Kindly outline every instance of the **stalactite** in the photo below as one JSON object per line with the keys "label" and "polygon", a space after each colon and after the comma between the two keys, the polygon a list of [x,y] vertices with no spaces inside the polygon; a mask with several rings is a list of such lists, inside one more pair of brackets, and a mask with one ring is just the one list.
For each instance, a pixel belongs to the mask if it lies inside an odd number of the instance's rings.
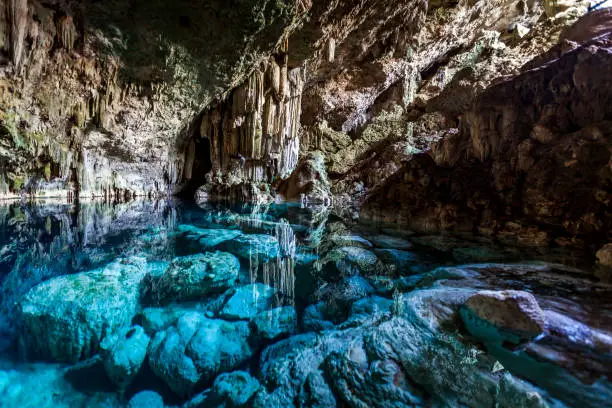
{"label": "stalactite", "polygon": [[76,39],[77,33],[74,24],[72,16],[64,16],[59,19],[57,26],[57,35],[60,43],[62,47],[69,51],[73,50]]}
{"label": "stalactite", "polygon": [[12,61],[15,66],[19,68],[21,65],[21,61],[24,49],[25,40],[25,36],[28,30],[28,7],[27,0],[9,0],[8,5],[8,19],[10,22],[10,37],[11,43]]}
{"label": "stalactite", "polygon": [[336,46],[335,39],[333,38],[329,38],[327,42],[326,51],[326,58],[329,63],[333,62],[335,58],[335,50]]}
{"label": "stalactite", "polygon": [[211,147],[211,159],[213,174],[237,171],[235,176],[245,181],[272,181],[273,177],[287,177],[296,166],[299,153],[299,142],[298,138],[301,109],[301,96],[304,83],[302,70],[298,68],[288,71],[286,54],[278,58],[272,58],[249,76],[246,81],[232,92],[228,99],[204,112],[200,128],[200,136],[209,139]]}

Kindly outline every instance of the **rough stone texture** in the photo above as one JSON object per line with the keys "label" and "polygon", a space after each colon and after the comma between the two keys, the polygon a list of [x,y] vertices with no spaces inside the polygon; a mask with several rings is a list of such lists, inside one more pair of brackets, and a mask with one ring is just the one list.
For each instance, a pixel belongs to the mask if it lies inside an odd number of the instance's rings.
{"label": "rough stone texture", "polygon": [[297,24],[307,10],[289,2],[254,1],[228,5],[225,1],[200,2],[182,1],[172,3],[137,0],[104,2],[74,1],[3,0],[0,7],[3,11],[0,35],[0,122],[3,160],[6,164],[2,171],[0,189],[3,196],[35,195],[80,196],[103,195],[121,199],[135,195],[164,194],[191,176],[190,155],[191,126],[204,107],[240,84],[261,61],[267,60],[271,52],[284,46],[284,38]]}
{"label": "rough stone texture", "polygon": [[319,204],[325,204],[329,205],[331,202],[331,195],[330,186],[324,164],[324,156],[319,152],[314,152],[308,154],[301,158],[295,170],[290,177],[283,181],[278,188],[278,193],[287,200],[296,201],[300,200],[305,203]]}
{"label": "rough stone texture", "polygon": [[479,318],[501,329],[516,332],[521,335],[531,338],[535,337],[543,332],[546,326],[544,314],[540,308],[535,298],[530,294],[526,292],[514,291],[503,291],[499,292],[487,291],[481,291],[470,297],[465,304],[469,311]]}
{"label": "rough stone texture", "polygon": [[149,363],[154,373],[167,383],[170,388],[178,394],[185,397],[191,395],[197,384],[209,382],[219,374],[236,368],[251,357],[252,351],[247,340],[250,333],[247,322],[228,322],[216,319],[209,319],[198,313],[190,313],[182,316],[175,325],[155,335],[149,346]]}
{"label": "rough stone texture", "polygon": [[160,395],[153,391],[141,391],[132,397],[127,404],[127,408],[163,408],[164,406],[163,398]]}
{"label": "rough stone texture", "polygon": [[66,275],[51,279],[40,284],[29,291],[20,302],[19,311],[23,323],[22,342],[29,356],[53,361],[73,363],[91,357],[97,352],[101,341],[115,331],[130,324],[137,311],[139,298],[139,285],[146,272],[143,259],[127,259],[116,261],[101,269],[72,275]]}
{"label": "rough stone texture", "polygon": [[267,311],[265,311],[255,316],[251,322],[254,332],[260,339],[268,341],[273,340],[277,340],[278,338],[294,334],[297,330],[297,314],[295,308],[292,306],[287,306],[285,307],[277,308]]}
{"label": "rough stone texture", "polygon": [[156,303],[168,303],[174,301],[186,300],[204,297],[212,293],[221,292],[233,286],[237,279],[240,266],[239,260],[233,254],[218,251],[176,258],[160,277],[148,276],[145,295],[150,298]]}
{"label": "rough stone texture", "polygon": [[596,256],[597,259],[600,264],[608,267],[612,267],[612,244],[607,244],[597,251]]}
{"label": "rough stone texture", "polygon": [[[611,156],[609,127],[611,84],[609,72],[611,37],[607,34],[563,54],[560,58],[511,78],[505,79],[490,87],[479,96],[469,110],[462,115],[460,132],[439,142],[430,152],[416,156],[384,186],[370,196],[365,205],[368,215],[391,222],[402,222],[420,230],[473,229],[529,245],[546,245],[557,236],[576,236],[589,242],[601,240],[610,230],[611,220],[608,208],[609,161]],[[388,203],[410,203],[399,208],[386,209]],[[553,231],[544,224],[554,224],[562,227]]]}
{"label": "rough stone texture", "polygon": [[112,335],[106,337],[100,344],[100,352],[107,375],[120,391],[124,391],[133,379],[138,373],[145,359],[150,339],[141,326],[133,326],[122,330]]}
{"label": "rough stone texture", "polygon": [[277,290],[265,284],[258,283],[244,286],[242,286],[236,289],[235,293],[230,297],[223,307],[220,312],[221,317],[234,320],[237,319],[244,319],[248,320],[254,317],[259,313],[268,309],[273,305],[273,301],[276,294]]}

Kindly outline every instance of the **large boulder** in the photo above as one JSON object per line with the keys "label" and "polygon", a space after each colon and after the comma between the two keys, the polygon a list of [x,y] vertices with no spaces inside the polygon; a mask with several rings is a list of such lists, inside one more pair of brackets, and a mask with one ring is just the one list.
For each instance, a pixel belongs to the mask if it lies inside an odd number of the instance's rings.
{"label": "large boulder", "polygon": [[72,363],[91,357],[98,352],[100,341],[120,328],[130,324],[137,311],[139,303],[139,286],[147,269],[144,260],[139,258],[117,260],[103,268],[82,273],[57,277],[44,282],[33,288],[22,299],[19,306],[20,319],[23,323],[22,336],[22,343],[30,356],[60,362]]}
{"label": "large boulder", "polygon": [[283,181],[278,188],[278,192],[287,200],[293,201],[302,200],[314,204],[323,204],[327,205],[331,204],[332,195],[325,167],[324,158],[322,152],[311,152],[302,157],[290,177]]}
{"label": "large boulder", "polygon": [[461,315],[469,331],[477,337],[490,336],[482,332],[489,326],[511,334],[517,336],[516,342],[521,339],[532,339],[544,332],[546,325],[545,316],[534,296],[529,293],[521,291],[508,290],[506,291],[481,291],[470,297],[462,308]]}
{"label": "large boulder", "polygon": [[157,278],[153,277],[149,279],[148,295],[154,302],[162,304],[180,300],[185,300],[203,297],[211,293],[221,292],[231,287],[236,281],[240,267],[240,262],[233,254],[217,251],[215,252],[207,253],[175,258],[164,274]]}
{"label": "large boulder", "polygon": [[201,408],[206,407],[229,408],[239,408],[247,406],[250,400],[261,388],[259,381],[246,372],[242,371],[236,371],[234,372],[221,374],[214,381],[212,388],[195,397],[184,405],[183,408]]}
{"label": "large boulder", "polygon": [[142,327],[138,326],[127,328],[105,338],[100,344],[101,354],[103,361],[103,365],[110,380],[117,386],[120,391],[124,391],[139,371],[145,359],[150,338]]}
{"label": "large boulder", "polygon": [[149,347],[149,361],[152,371],[165,382],[173,391],[182,396],[188,396],[192,394],[197,384],[209,382],[219,374],[235,369],[249,359],[253,353],[247,340],[250,334],[247,322],[229,322],[217,319],[210,319],[199,313],[194,312],[183,315],[174,326],[156,334]]}

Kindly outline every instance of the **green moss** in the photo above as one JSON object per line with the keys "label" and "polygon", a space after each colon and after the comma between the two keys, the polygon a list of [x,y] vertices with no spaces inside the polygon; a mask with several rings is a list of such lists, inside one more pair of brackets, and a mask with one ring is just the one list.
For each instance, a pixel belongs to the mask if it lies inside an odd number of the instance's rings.
{"label": "green moss", "polygon": [[12,179],[12,188],[14,192],[16,192],[20,191],[23,187],[25,183],[25,179],[23,176],[19,176],[15,175]]}

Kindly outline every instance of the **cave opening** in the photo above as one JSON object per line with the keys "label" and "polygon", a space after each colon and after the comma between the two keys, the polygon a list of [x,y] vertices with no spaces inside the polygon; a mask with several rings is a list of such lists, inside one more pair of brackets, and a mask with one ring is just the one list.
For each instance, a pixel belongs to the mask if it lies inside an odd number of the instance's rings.
{"label": "cave opening", "polygon": [[196,137],[191,143],[189,154],[193,154],[193,163],[190,176],[186,181],[185,186],[182,190],[180,195],[186,198],[192,198],[194,195],[197,189],[206,183],[205,175],[212,170],[211,149],[210,139],[206,137]]}

